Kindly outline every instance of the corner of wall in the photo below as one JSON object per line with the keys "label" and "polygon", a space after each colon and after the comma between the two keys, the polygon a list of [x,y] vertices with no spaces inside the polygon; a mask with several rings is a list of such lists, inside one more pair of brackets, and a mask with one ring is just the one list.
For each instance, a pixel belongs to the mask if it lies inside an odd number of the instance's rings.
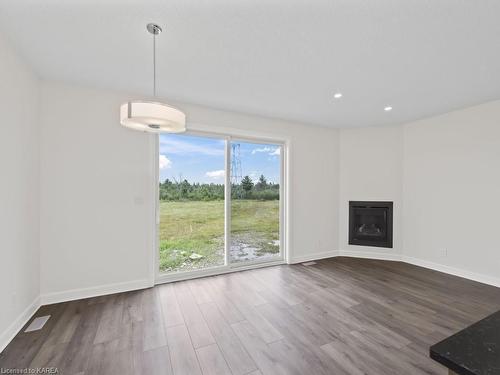
{"label": "corner of wall", "polygon": [[41,306],[41,298],[39,294],[20,314],[0,335],[0,354],[14,338],[23,328],[27,324],[31,318]]}
{"label": "corner of wall", "polygon": [[9,130],[9,136],[0,139],[2,156],[8,162],[3,170],[6,179],[14,181],[16,185],[10,185],[3,196],[8,198],[2,204],[0,219],[6,235],[1,238],[2,255],[3,275],[8,281],[2,279],[1,293],[3,312],[0,323],[0,352],[6,346],[37,310],[40,305],[40,224],[39,216],[40,206],[40,195],[33,192],[31,186],[39,186],[40,176],[40,104],[41,98],[40,79],[30,66],[18,56],[17,52],[1,34],[0,37],[0,69],[3,75],[0,90],[0,110],[6,123],[12,123],[16,125]]}

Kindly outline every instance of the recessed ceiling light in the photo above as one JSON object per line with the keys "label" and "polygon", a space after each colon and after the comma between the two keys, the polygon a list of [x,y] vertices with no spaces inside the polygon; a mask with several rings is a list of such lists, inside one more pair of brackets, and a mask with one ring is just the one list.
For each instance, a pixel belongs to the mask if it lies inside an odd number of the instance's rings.
{"label": "recessed ceiling light", "polygon": [[334,98],[337,99],[341,98],[343,95],[343,94],[339,92],[334,94]]}
{"label": "recessed ceiling light", "polygon": [[394,108],[391,106],[386,106],[384,109],[384,111],[388,112],[392,110]]}

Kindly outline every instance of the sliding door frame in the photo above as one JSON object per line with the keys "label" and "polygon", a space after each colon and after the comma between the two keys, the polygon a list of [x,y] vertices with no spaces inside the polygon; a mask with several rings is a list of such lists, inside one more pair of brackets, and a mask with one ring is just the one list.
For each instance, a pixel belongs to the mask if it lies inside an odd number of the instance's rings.
{"label": "sliding door frame", "polygon": [[[159,264],[159,225],[160,221],[159,176],[159,141],[160,135],[156,135],[154,152],[155,158],[155,207],[154,214],[155,218],[153,247],[154,283],[159,284],[203,277],[268,266],[285,264],[289,257],[288,246],[288,209],[289,205],[288,178],[288,163],[289,143],[287,139],[241,135],[236,132],[214,132],[199,130],[190,130],[182,134],[211,138],[216,138],[225,141],[225,156],[224,165],[225,169],[224,188],[225,195],[224,200],[224,212],[225,216],[224,225],[224,247],[225,261],[223,266],[216,266],[204,269],[165,273],[160,273]],[[280,184],[279,221],[280,256],[270,260],[256,260],[234,263],[230,263],[231,229],[231,178],[230,174],[231,160],[231,142],[237,141],[262,144],[275,145],[280,147]]]}

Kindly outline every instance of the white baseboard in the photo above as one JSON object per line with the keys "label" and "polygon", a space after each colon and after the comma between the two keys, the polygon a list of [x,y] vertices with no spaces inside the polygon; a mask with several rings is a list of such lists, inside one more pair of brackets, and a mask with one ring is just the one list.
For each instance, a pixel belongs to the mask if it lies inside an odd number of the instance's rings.
{"label": "white baseboard", "polygon": [[341,250],[337,252],[339,256],[344,256],[348,257],[361,258],[381,260],[401,261],[401,254],[393,252],[387,252],[365,251]]}
{"label": "white baseboard", "polygon": [[[290,263],[293,264],[333,257],[342,256],[393,261],[401,261],[441,272],[450,274],[475,281],[495,286],[500,288],[500,279],[493,277],[435,263],[415,258],[402,255],[397,253],[364,251],[361,252],[348,250],[333,250],[310,254],[303,256],[293,257]],[[86,288],[43,294],[38,302],[38,306],[42,305],[62,302],[105,295],[147,288],[152,287],[150,280],[145,279],[127,282],[111,284],[101,286]]]}
{"label": "white baseboard", "polygon": [[17,334],[26,324],[31,318],[39,308],[41,305],[40,296],[37,296],[33,302],[22,312],[19,316],[0,336],[0,354]]}
{"label": "white baseboard", "polygon": [[334,251],[327,251],[310,254],[303,256],[293,257],[290,262],[290,264],[295,264],[310,261],[339,256],[337,255],[340,253],[336,250],[332,250]]}
{"label": "white baseboard", "polygon": [[142,280],[138,280],[127,282],[117,283],[104,285],[93,287],[69,290],[58,292],[46,293],[41,295],[41,303],[44,305],[69,301],[93,297],[111,294],[124,292],[152,287],[150,280],[146,279]]}
{"label": "white baseboard", "polygon": [[339,251],[331,251],[311,254],[306,256],[296,257],[293,258],[291,264],[298,263],[332,257],[342,256],[358,258],[395,261],[400,261],[433,270],[449,274],[496,287],[500,287],[500,278],[494,277],[465,270],[432,262],[396,253],[385,252],[341,250]]}
{"label": "white baseboard", "polygon": [[440,264],[416,258],[403,255],[402,260],[403,262],[419,266],[441,272],[449,274],[467,279],[497,287],[500,287],[500,278],[498,278],[461,269]]}

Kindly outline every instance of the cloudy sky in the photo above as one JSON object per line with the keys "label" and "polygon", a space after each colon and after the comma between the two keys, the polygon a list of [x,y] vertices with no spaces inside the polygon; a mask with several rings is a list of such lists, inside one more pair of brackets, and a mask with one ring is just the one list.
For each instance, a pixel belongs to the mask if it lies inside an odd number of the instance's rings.
{"label": "cloudy sky", "polygon": [[[173,180],[186,179],[190,182],[212,183],[224,183],[224,140],[175,134],[160,134],[160,154],[159,158],[160,174],[160,180],[163,181],[167,178]],[[279,182],[280,169],[280,148],[274,145],[237,142],[240,146],[240,155],[242,172],[242,176],[249,175],[255,182],[261,174],[264,174],[269,182]]]}

